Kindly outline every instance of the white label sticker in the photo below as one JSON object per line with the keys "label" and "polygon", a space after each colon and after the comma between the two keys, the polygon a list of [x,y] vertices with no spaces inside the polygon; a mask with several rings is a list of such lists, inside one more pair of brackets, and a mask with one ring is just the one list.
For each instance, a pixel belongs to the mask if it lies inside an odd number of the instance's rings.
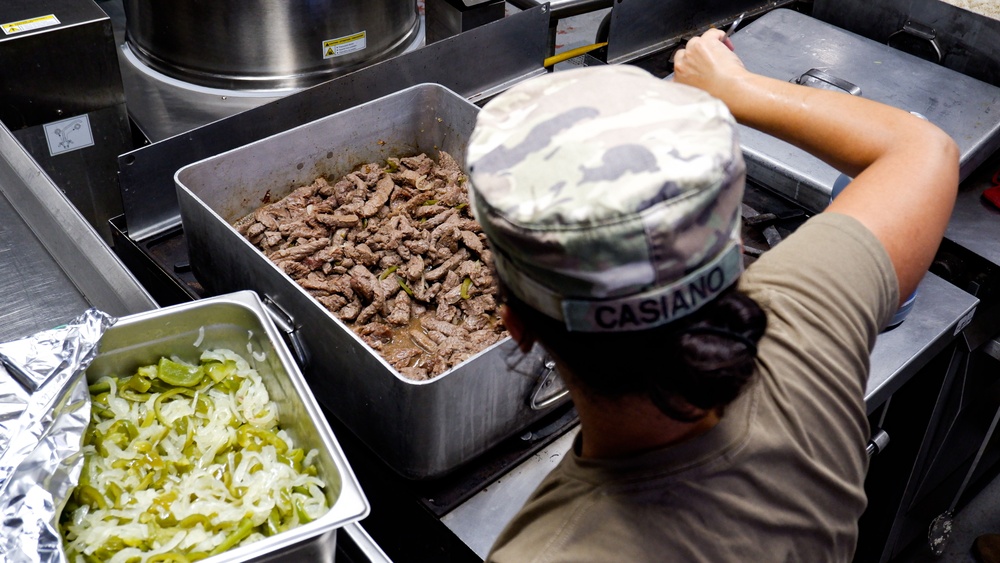
{"label": "white label sticker", "polygon": [[975,314],[976,310],[977,309],[973,309],[962,318],[958,321],[953,335],[957,335],[965,328],[970,324]]}
{"label": "white label sticker", "polygon": [[53,156],[91,146],[95,144],[88,115],[87,114],[43,125],[50,153]]}
{"label": "white label sticker", "polygon": [[339,38],[326,40],[322,42],[323,58],[326,59],[345,55],[362,50],[366,48],[366,31],[360,31],[360,32]]}
{"label": "white label sticker", "polygon": [[0,24],[0,28],[2,28],[5,35],[9,35],[57,25],[61,23],[53,14],[48,15],[19,21]]}

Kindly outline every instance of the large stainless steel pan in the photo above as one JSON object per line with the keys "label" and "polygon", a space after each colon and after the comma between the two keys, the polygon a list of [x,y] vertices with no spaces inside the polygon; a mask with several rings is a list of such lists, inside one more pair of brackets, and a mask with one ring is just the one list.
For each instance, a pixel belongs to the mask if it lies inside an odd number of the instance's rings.
{"label": "large stainless steel pan", "polygon": [[309,356],[303,371],[319,399],[397,472],[412,479],[442,476],[536,421],[564,401],[561,386],[539,351],[522,357],[509,337],[433,380],[416,382],[405,378],[237,232],[230,224],[258,208],[267,196],[273,201],[321,175],[339,177],[363,163],[424,152],[433,156],[441,148],[463,163],[467,141],[479,108],[444,87],[424,83],[182,168],[175,176],[183,226],[189,243],[191,264],[198,279],[213,293],[253,288],[288,313]]}

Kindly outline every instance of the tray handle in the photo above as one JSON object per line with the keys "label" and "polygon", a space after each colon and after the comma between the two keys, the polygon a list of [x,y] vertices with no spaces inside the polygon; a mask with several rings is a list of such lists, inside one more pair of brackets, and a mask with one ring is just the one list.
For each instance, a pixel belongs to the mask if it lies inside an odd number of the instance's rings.
{"label": "tray handle", "polygon": [[797,84],[824,89],[834,89],[841,90],[851,95],[860,96],[862,91],[860,87],[848,81],[835,76],[820,69],[813,68],[791,81]]}
{"label": "tray handle", "polygon": [[278,330],[282,332],[289,345],[294,356],[301,369],[305,369],[309,365],[310,355],[306,346],[298,330],[295,326],[291,316],[290,316],[266,294],[261,301],[265,310],[274,323]]}
{"label": "tray handle", "polygon": [[528,400],[528,404],[532,410],[544,410],[549,408],[560,402],[569,392],[555,370],[556,365],[553,360],[547,359],[543,364],[538,380],[531,393]]}
{"label": "tray handle", "polygon": [[936,30],[929,26],[908,19],[901,29],[889,35],[886,44],[892,47],[940,65],[944,57],[936,37]]}

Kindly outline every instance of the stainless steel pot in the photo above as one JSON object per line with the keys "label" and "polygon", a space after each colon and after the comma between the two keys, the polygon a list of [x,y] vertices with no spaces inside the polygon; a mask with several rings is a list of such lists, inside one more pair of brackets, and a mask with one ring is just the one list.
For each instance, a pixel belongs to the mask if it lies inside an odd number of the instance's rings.
{"label": "stainless steel pot", "polygon": [[400,53],[418,38],[419,22],[416,0],[241,0],[237,2],[221,0],[125,0],[126,43],[137,57],[152,68],[178,80],[211,87],[240,90],[260,90],[305,87]]}

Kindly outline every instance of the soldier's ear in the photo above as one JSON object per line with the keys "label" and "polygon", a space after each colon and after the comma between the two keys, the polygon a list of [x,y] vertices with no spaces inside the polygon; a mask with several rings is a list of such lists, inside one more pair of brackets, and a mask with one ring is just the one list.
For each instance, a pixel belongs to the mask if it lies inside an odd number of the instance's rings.
{"label": "soldier's ear", "polygon": [[535,341],[535,337],[516,314],[506,305],[502,305],[500,311],[501,317],[512,339],[516,342],[523,353],[529,353]]}

